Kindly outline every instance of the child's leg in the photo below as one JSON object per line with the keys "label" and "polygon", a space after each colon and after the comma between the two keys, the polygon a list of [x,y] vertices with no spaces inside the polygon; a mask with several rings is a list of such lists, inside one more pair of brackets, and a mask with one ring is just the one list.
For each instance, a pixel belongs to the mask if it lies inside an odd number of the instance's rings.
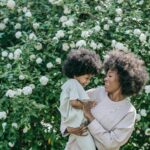
{"label": "child's leg", "polygon": [[93,139],[90,133],[88,132],[89,133],[85,136],[76,136],[76,140],[78,145],[80,148],[80,150],[96,150],[96,147]]}

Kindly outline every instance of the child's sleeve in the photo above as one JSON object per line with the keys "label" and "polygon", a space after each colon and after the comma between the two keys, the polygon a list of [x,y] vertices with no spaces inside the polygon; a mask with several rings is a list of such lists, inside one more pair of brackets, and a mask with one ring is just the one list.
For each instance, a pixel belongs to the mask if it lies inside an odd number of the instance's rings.
{"label": "child's sleeve", "polygon": [[62,117],[67,118],[69,113],[70,107],[71,107],[70,104],[70,100],[75,100],[79,99],[79,96],[77,88],[75,82],[74,83],[71,79],[70,81],[66,81],[68,82],[66,83],[62,86],[62,91],[60,97],[60,105],[59,110],[62,116]]}
{"label": "child's sleeve", "polygon": [[75,82],[71,82],[70,84],[69,91],[69,100],[79,100],[80,98],[80,96],[78,90],[78,86]]}

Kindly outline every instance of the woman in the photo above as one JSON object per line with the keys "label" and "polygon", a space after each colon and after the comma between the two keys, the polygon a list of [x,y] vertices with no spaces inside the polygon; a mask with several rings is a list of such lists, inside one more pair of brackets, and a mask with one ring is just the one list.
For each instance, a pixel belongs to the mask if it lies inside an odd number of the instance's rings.
{"label": "woman", "polygon": [[[130,101],[130,96],[138,94],[146,82],[148,78],[148,73],[147,75],[146,69],[142,60],[138,59],[135,55],[129,52],[119,51],[111,51],[108,55],[104,62],[104,67],[106,74],[104,81],[105,85],[104,87],[99,87],[92,89],[87,92],[91,99],[96,99],[97,103],[96,107],[95,107],[90,110],[89,104],[84,104],[84,113],[86,118],[88,119],[89,123],[87,127],[94,139],[96,146],[98,150],[119,150],[119,148],[127,142],[131,135],[134,128],[135,121],[136,117],[136,111],[134,107]],[[82,135],[86,131],[86,127],[74,128],[67,127],[67,132],[78,135]],[[73,150],[79,150],[78,145],[76,145],[76,141],[68,144],[72,145]]]}

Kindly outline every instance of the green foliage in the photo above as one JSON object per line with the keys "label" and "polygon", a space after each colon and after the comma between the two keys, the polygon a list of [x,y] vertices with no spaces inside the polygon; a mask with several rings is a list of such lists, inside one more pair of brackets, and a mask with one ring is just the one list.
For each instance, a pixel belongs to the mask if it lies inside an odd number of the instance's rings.
{"label": "green foliage", "polygon": [[[150,16],[150,0],[60,0],[14,0],[0,0],[0,7],[0,56],[0,91],[0,149],[31,150],[45,149],[56,150],[62,150],[66,144],[66,139],[62,137],[59,130],[60,124],[60,115],[58,111],[60,88],[65,80],[61,71],[61,65],[67,54],[72,48],[83,47],[89,48],[97,52],[103,61],[106,52],[114,49],[128,49],[136,54],[144,60],[148,71],[150,72]],[[149,121],[150,117],[150,87],[147,86],[148,90],[143,91],[139,96],[132,98],[138,114],[138,120],[133,134],[128,143],[121,150],[148,150],[150,147],[150,133],[147,132],[150,130],[150,125]],[[94,77],[88,88],[95,87],[103,83],[103,72],[98,76]]]}

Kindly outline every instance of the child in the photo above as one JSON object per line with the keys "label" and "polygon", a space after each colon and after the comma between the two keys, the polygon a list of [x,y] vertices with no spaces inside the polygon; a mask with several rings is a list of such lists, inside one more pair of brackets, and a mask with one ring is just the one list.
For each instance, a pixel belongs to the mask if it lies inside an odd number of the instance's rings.
{"label": "child", "polygon": [[[69,78],[63,85],[61,88],[62,90],[60,97],[60,106],[59,110],[61,114],[61,130],[64,134],[65,131],[63,131],[63,125],[67,126],[68,127],[75,127],[73,128],[79,127],[86,122],[84,115],[82,110],[84,102],[88,102],[90,100],[83,87],[84,87],[89,83],[92,76],[97,74],[99,71],[101,67],[101,62],[99,57],[94,51],[90,51],[86,49],[81,49],[77,50],[73,50],[69,53],[67,58],[65,62],[64,61],[63,70],[64,74]],[[69,136],[69,140],[66,146],[65,150],[71,150],[70,145],[74,142],[75,142],[79,145],[80,149],[81,150],[96,150],[94,142],[92,137],[89,132],[85,135],[79,136],[72,134]]]}

